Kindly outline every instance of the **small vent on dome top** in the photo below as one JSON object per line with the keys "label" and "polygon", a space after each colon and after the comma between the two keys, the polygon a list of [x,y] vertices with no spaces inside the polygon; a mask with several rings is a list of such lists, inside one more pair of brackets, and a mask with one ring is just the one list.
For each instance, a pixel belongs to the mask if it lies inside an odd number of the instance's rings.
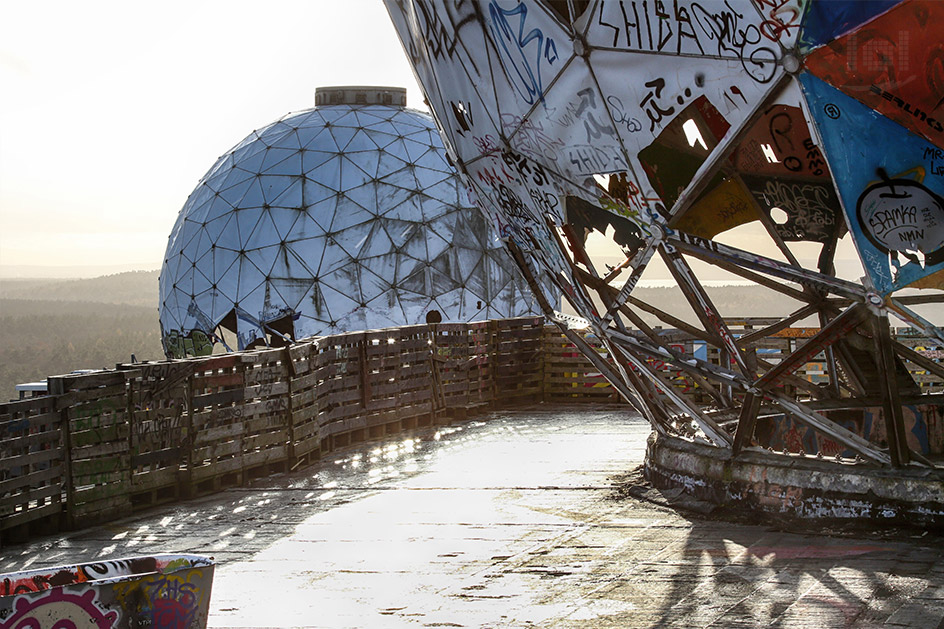
{"label": "small vent on dome top", "polygon": [[322,87],[316,88],[315,97],[315,106],[344,105],[382,105],[406,107],[406,89],[397,87],[353,86],[336,86],[334,87]]}

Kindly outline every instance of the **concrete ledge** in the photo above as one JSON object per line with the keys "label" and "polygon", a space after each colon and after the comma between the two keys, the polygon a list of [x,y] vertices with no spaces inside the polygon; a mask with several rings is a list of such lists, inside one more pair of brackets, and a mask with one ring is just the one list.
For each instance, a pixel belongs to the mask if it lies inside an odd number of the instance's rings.
{"label": "concrete ledge", "polygon": [[662,489],[681,489],[692,497],[718,505],[746,510],[782,519],[837,521],[869,520],[879,525],[912,526],[933,529],[944,529],[944,472],[915,466],[898,469],[879,468],[863,463],[845,464],[808,458],[746,451],[734,460],[728,450],[653,433],[648,440],[645,468],[646,478],[656,487]]}

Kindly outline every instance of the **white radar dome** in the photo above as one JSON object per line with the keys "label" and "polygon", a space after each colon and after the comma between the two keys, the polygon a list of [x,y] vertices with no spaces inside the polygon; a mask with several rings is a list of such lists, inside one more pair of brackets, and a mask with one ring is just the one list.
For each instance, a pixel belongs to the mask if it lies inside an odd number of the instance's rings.
{"label": "white radar dome", "polygon": [[540,308],[490,224],[468,198],[468,193],[448,161],[438,132],[430,115],[406,108],[403,88],[343,87],[318,89],[314,108],[287,116],[254,133],[217,160],[186,201],[171,232],[160,278],[160,322],[167,357],[208,354],[217,349],[235,350],[284,344],[304,337],[429,322],[479,320],[537,314]]}

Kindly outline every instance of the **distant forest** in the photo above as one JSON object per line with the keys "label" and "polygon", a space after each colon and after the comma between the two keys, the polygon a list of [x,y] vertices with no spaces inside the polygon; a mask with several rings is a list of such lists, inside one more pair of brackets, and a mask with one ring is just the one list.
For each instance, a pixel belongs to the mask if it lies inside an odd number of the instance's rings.
{"label": "distant forest", "polygon": [[[115,364],[129,362],[133,354],[139,361],[163,359],[158,316],[158,271],[123,273],[82,280],[0,280],[0,401],[15,398],[15,384],[40,380],[77,369],[113,368]],[[706,289],[724,317],[783,317],[796,308],[796,302],[770,290],[754,286],[724,286]],[[678,288],[637,288],[632,295],[689,322],[695,322],[694,314]],[[944,317],[938,304],[922,310],[924,314],[940,326]],[[653,317],[644,314],[644,318],[651,326],[657,323]],[[816,325],[814,320],[799,325]]]}
{"label": "distant forest", "polygon": [[163,358],[158,317],[158,271],[125,273],[84,280],[0,280],[0,401],[15,399],[15,384],[44,380],[47,376],[66,373],[78,369],[113,368],[116,364],[130,361],[133,353],[138,360],[157,360]]}

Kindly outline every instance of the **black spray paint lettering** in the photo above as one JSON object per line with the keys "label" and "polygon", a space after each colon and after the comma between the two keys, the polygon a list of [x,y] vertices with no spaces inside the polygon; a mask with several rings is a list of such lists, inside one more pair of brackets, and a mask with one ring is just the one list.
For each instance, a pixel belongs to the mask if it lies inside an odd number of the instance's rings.
{"label": "black spray paint lettering", "polygon": [[806,157],[809,160],[807,166],[810,172],[816,176],[820,176],[824,174],[825,161],[819,149],[819,147],[814,144],[811,138],[806,138],[804,141],[804,148],[807,150]]}
{"label": "black spray paint lettering", "polygon": [[625,170],[622,160],[618,155],[610,153],[603,148],[591,145],[575,145],[568,150],[568,160],[574,167],[575,172],[582,174],[590,174],[606,172],[612,172],[618,170]]}
{"label": "black spray paint lettering", "polygon": [[[445,11],[431,11],[426,3],[416,3],[417,26],[422,34],[426,49],[434,59],[452,59],[455,55],[460,40],[459,31],[466,25],[476,21],[476,15],[472,2],[460,1],[456,3],[444,3]],[[420,65],[423,59],[415,49],[415,45],[411,39],[409,55],[415,67]],[[397,0],[400,4],[400,14],[405,15],[413,13],[412,9],[407,9],[403,0]],[[476,74],[478,70],[472,58],[465,60],[471,64]],[[444,15],[445,21],[441,19]]]}
{"label": "black spray paint lettering", "polygon": [[597,18],[597,24],[612,29],[613,33],[612,47],[622,47],[662,52],[674,41],[674,51],[677,55],[682,52],[684,42],[689,39],[700,54],[705,54],[694,28],[689,11],[686,7],[680,7],[678,2],[674,2],[674,11],[670,13],[665,8],[666,3],[656,0],[629,1],[621,0],[617,3],[601,3],[600,12]]}
{"label": "black spray paint lettering", "polygon": [[546,172],[542,166],[538,163],[530,160],[525,156],[506,149],[501,153],[505,164],[515,169],[524,179],[523,183],[527,184],[527,177],[530,176],[534,184],[539,187],[544,186],[549,180]]}
{"label": "black spray paint lettering", "polygon": [[[645,82],[645,86],[651,88],[649,92],[638,105],[644,109],[650,122],[649,132],[653,132],[657,126],[661,126],[662,121],[665,117],[673,115],[675,112],[674,106],[670,105],[663,107],[659,104],[665,85],[665,81],[662,77]],[[689,96],[692,92],[686,88]]]}
{"label": "black spray paint lettering", "polygon": [[926,267],[944,262],[944,200],[934,191],[916,181],[901,178],[884,180],[867,188],[859,198],[857,206],[857,217],[865,235],[873,245],[881,251],[889,254],[889,260],[893,268],[900,268],[902,263],[899,253],[908,261]]}
{"label": "black spray paint lettering", "polygon": [[501,116],[502,128],[505,133],[510,136],[515,149],[536,159],[543,158],[552,161],[557,161],[559,151],[564,145],[562,140],[552,136],[545,132],[543,123],[521,118],[518,114],[504,113]]}
{"label": "black spray paint lettering", "polygon": [[[776,69],[776,52],[767,46],[760,27],[745,20],[745,15],[736,10],[727,2],[664,2],[657,0],[621,0],[617,2],[601,2],[596,24],[612,31],[612,41],[606,43],[613,47],[659,52],[699,54],[712,54],[737,57],[748,74],[757,82],[766,83],[771,80]],[[767,27],[770,32],[780,34],[780,22]]]}
{"label": "black spray paint lettering", "polygon": [[931,130],[938,132],[944,132],[944,125],[939,121],[931,117],[925,112],[908,102],[890,92],[883,89],[875,85],[870,85],[870,91],[880,96],[885,100],[894,104],[905,113],[909,114],[922,122],[926,123]]}
{"label": "black spray paint lettering", "polygon": [[770,180],[761,192],[771,207],[778,207],[785,211],[800,226],[810,227],[814,225],[823,226],[832,226],[835,221],[834,213],[830,206],[829,193],[825,187],[815,184],[786,183],[778,180]]}
{"label": "black spray paint lettering", "polygon": [[622,102],[620,98],[614,95],[609,95],[606,99],[609,106],[615,123],[624,127],[628,133],[634,133],[642,130],[642,123],[637,119],[628,115],[625,111]]}
{"label": "black spray paint lettering", "polygon": [[733,53],[739,57],[742,66],[751,78],[760,83],[767,83],[771,80],[776,69],[776,54],[773,49],[762,45],[763,39],[759,28],[753,24],[740,22],[746,17],[734,9],[725,1],[724,6],[728,10],[710,11],[698,3],[692,3],[691,8],[696,21],[709,41],[714,41],[717,47],[716,54]]}
{"label": "black spray paint lettering", "polygon": [[602,124],[597,120],[594,112],[597,108],[595,93],[591,88],[585,88],[577,93],[581,98],[580,103],[576,111],[577,117],[584,117],[584,127],[587,134],[587,142],[590,143],[604,135],[614,136],[616,133],[614,128],[608,123]]}
{"label": "black spray paint lettering", "polygon": [[944,160],[944,150],[936,147],[927,147],[924,151],[923,159],[928,161],[928,172],[933,175],[939,176],[944,175],[944,165],[936,163],[934,160]]}
{"label": "black spray paint lettering", "polygon": [[912,227],[916,224],[917,214],[917,206],[901,206],[877,211],[869,217],[868,222],[873,233],[878,237],[882,237],[888,232],[893,230],[897,231],[905,227]]}

